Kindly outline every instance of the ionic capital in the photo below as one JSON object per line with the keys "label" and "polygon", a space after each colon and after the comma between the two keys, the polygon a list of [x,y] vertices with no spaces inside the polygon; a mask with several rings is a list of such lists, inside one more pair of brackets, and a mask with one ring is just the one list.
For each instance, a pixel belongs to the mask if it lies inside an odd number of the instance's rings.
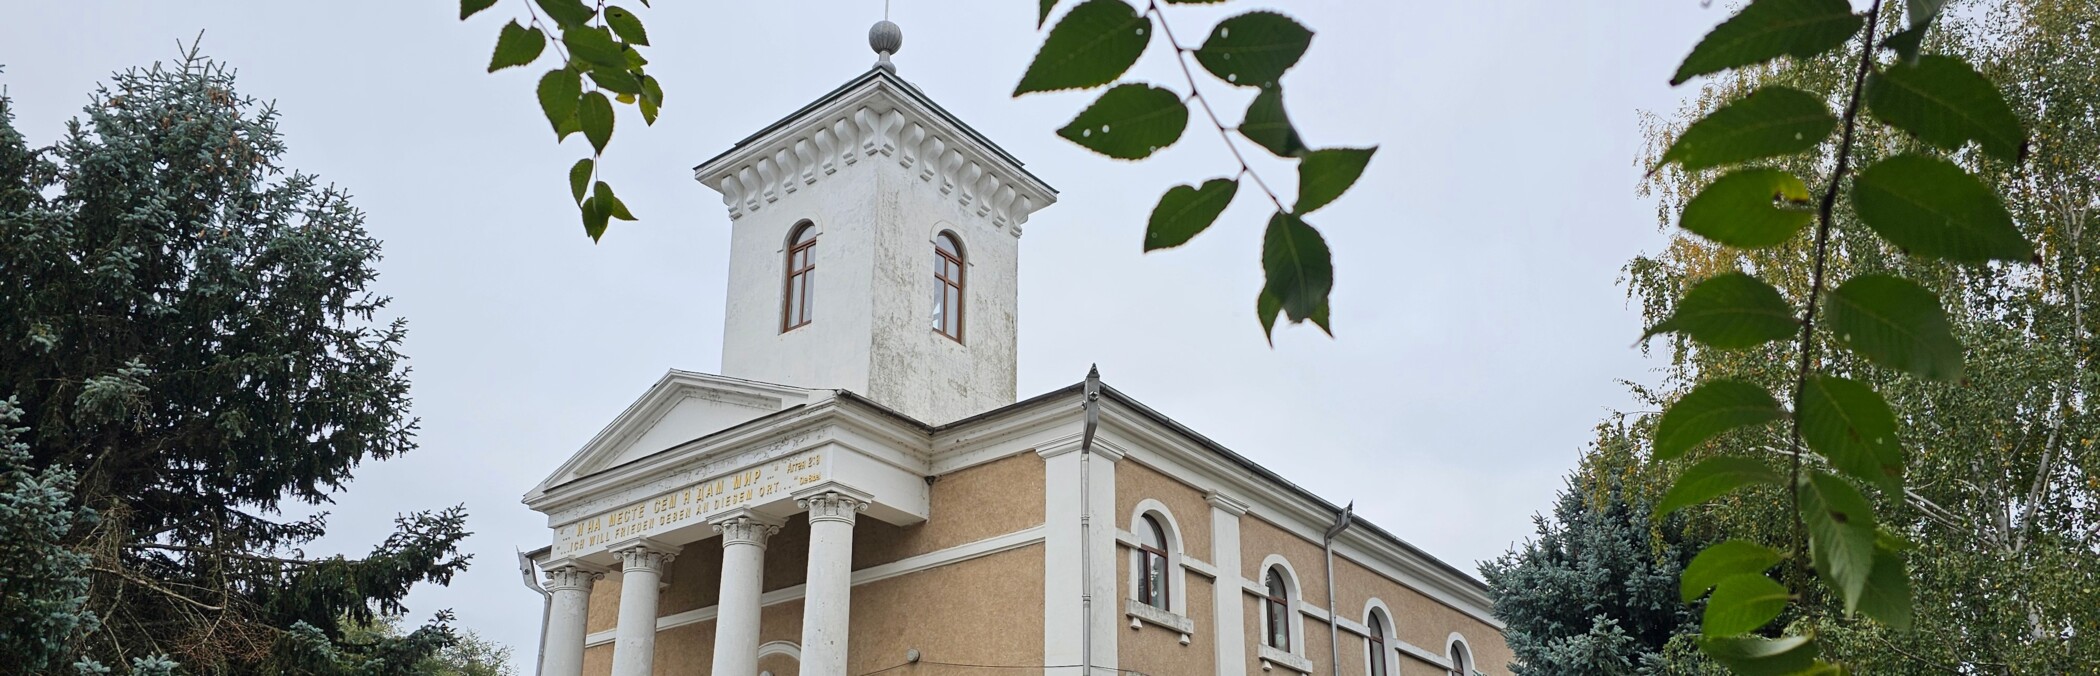
{"label": "ionic capital", "polygon": [[859,512],[864,511],[871,503],[862,497],[839,491],[828,491],[797,499],[797,506],[807,510],[807,518],[813,524],[821,522],[834,521],[850,524],[855,521]]}
{"label": "ionic capital", "polygon": [[680,548],[647,538],[640,538],[613,545],[609,551],[621,563],[623,572],[631,573],[639,571],[661,573],[666,565],[674,560]]}
{"label": "ionic capital", "polygon": [[605,571],[602,567],[576,562],[557,564],[543,569],[548,582],[545,588],[550,592],[573,591],[589,592],[593,586],[594,582],[604,577]]}
{"label": "ionic capital", "polygon": [[735,545],[752,545],[762,548],[766,546],[768,538],[779,531],[780,521],[746,510],[737,511],[709,520],[715,531],[722,534],[724,548]]}

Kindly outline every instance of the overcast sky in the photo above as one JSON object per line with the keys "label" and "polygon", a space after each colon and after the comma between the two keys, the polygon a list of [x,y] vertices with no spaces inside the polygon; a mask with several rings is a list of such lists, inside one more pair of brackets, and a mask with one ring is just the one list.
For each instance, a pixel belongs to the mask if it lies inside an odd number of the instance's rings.
{"label": "overcast sky", "polygon": [[[1627,259],[1661,245],[1653,204],[1637,196],[1640,110],[1671,111],[1691,92],[1666,86],[1677,61],[1725,12],[1695,0],[1627,2],[1244,1],[1168,10],[1176,34],[1197,42],[1218,18],[1259,6],[1281,8],[1318,31],[1309,54],[1285,80],[1292,116],[1312,146],[1380,144],[1382,149],[1355,190],[1314,219],[1337,252],[1332,341],[1309,327],[1282,328],[1272,349],[1253,318],[1264,202],[1247,190],[1214,228],[1180,249],[1143,256],[1139,237],[1152,204],[1166,187],[1233,172],[1217,134],[1195,123],[1179,144],[1140,164],[1104,160],[1053,135],[1092,95],[1007,96],[1040,41],[1028,0],[896,0],[891,16],[905,32],[899,72],[1062,191],[1059,203],[1034,215],[1022,240],[1020,396],[1077,382],[1094,362],[1110,384],[1337,503],[1355,500],[1363,516],[1467,571],[1524,539],[1607,412],[1630,405],[1619,378],[1653,381],[1652,366],[1632,346],[1642,327],[1617,278]],[[0,25],[0,73],[23,133],[36,145],[52,143],[111,71],[177,57],[177,44],[205,31],[203,52],[238,68],[241,92],[277,103],[291,150],[284,163],[347,188],[385,246],[377,288],[407,320],[421,449],[401,459],[366,466],[335,506],[324,551],[361,552],[385,535],[396,512],[467,505],[476,565],[448,588],[423,588],[409,597],[416,617],[452,607],[464,625],[513,646],[526,674],[538,634],[539,598],[521,586],[512,551],[547,545],[550,532],[518,499],[670,368],[718,371],[729,220],[716,193],[691,180],[690,167],[865,70],[873,60],[864,36],[882,1],[666,2],[639,11],[657,45],[645,51],[668,94],[661,120],[648,129],[625,107],[604,169],[642,223],[618,225],[595,246],[581,232],[562,177],[586,149],[580,136],[556,147],[530,93],[540,69],[483,73],[498,25],[524,5],[511,0],[463,25],[451,0],[360,2],[72,2],[19,2]],[[1184,87],[1158,41],[1128,78]],[[1289,165],[1261,162],[1256,171],[1286,192],[1296,175]],[[1244,94],[1206,80],[1231,123]]]}

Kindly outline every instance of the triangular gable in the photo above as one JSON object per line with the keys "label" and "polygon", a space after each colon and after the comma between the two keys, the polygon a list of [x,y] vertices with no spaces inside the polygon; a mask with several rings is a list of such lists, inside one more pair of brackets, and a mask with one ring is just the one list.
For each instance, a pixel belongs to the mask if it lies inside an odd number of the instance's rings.
{"label": "triangular gable", "polygon": [[537,495],[554,486],[647,456],[772,413],[807,402],[828,392],[686,371],[671,370],[527,496]]}

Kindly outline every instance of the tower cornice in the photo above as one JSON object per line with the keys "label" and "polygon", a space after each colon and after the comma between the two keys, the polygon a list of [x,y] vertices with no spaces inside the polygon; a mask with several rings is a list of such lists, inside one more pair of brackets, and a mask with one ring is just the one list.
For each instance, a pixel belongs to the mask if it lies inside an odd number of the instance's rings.
{"label": "tower cornice", "polygon": [[933,102],[919,90],[887,70],[873,69],[695,168],[695,179],[720,193],[732,220],[763,209],[769,204],[861,162],[895,162],[913,176],[936,186],[941,194],[1016,236],[1032,212],[1056,202],[1056,190],[1022,167],[1022,163]]}

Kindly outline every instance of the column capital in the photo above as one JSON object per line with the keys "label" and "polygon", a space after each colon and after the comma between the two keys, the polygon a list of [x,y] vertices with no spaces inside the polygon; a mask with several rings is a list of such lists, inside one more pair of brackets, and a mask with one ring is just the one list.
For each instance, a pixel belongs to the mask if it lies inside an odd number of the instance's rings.
{"label": "column capital", "polygon": [[1215,509],[1237,516],[1245,515],[1251,507],[1247,504],[1216,491],[1206,492],[1205,499]]}
{"label": "column capital", "polygon": [[649,538],[643,537],[612,544],[608,550],[622,565],[622,572],[646,571],[660,573],[666,565],[675,559],[680,547]]}
{"label": "column capital", "polygon": [[766,546],[768,538],[779,531],[782,521],[747,509],[738,509],[712,518],[708,521],[715,531],[723,535],[722,543],[724,547],[741,544],[755,545],[762,548]]}
{"label": "column capital", "polygon": [[797,505],[807,511],[807,517],[812,524],[829,521],[836,521],[851,524],[856,520],[857,514],[870,506],[872,496],[853,488],[834,482],[826,482],[794,494]]}
{"label": "column capital", "polygon": [[572,559],[561,559],[549,562],[541,567],[548,581],[546,587],[549,592],[568,591],[578,591],[589,592],[595,581],[602,579],[607,571],[604,567]]}

